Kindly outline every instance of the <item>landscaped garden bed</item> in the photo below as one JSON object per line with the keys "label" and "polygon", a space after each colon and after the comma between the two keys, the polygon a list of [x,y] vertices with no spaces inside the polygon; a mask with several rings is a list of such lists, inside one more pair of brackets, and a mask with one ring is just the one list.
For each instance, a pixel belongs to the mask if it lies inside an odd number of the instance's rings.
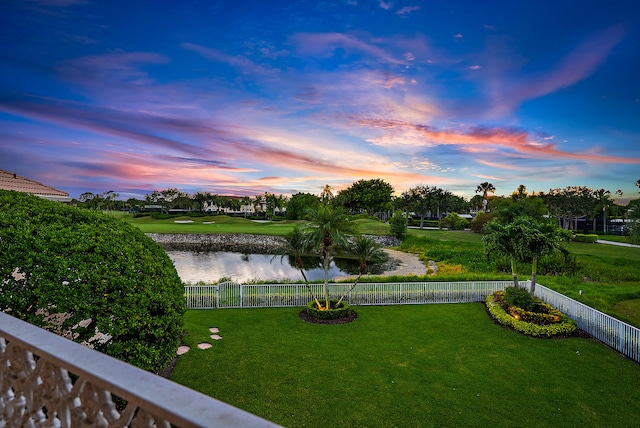
{"label": "landscaped garden bed", "polygon": [[499,291],[486,297],[486,305],[490,316],[498,323],[526,335],[541,337],[565,337],[576,333],[578,329],[574,321],[564,315],[559,311],[540,300],[530,295],[526,290],[511,287],[503,291]]}

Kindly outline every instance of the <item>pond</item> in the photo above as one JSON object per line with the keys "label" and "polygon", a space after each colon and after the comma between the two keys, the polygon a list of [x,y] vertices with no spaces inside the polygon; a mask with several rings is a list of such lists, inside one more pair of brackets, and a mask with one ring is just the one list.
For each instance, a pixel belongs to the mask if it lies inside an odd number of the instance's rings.
{"label": "pond", "polygon": [[[289,279],[295,281],[303,281],[301,273],[288,258],[266,254],[245,254],[237,252],[209,251],[202,252],[166,250],[183,282],[194,284],[199,282],[210,283],[215,283],[221,278],[230,278],[235,281],[240,282],[255,280],[276,280]],[[352,260],[338,259],[330,264],[329,278],[357,274],[357,264]],[[309,281],[322,280],[324,274],[319,258],[305,258],[305,274]],[[380,267],[373,266],[369,270],[370,274],[382,272]]]}

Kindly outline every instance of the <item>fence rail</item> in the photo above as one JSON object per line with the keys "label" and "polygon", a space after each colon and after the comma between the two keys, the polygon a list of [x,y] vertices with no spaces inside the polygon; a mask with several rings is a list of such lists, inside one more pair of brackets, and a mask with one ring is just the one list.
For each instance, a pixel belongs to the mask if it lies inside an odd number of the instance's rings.
{"label": "fence rail", "polygon": [[[347,294],[346,302],[353,305],[384,305],[475,302],[484,301],[488,295],[512,285],[512,281],[468,281],[466,282],[406,282],[384,283],[363,283]],[[310,299],[309,292],[305,284],[238,284],[231,281],[212,286],[185,286],[185,296],[187,308],[194,309],[221,308],[275,307],[293,307],[306,305]],[[579,328],[628,357],[640,363],[640,329],[634,327],[552,290],[540,284],[536,284],[536,296],[564,313],[576,322]],[[330,296],[340,296],[349,289],[350,284],[330,284]],[[317,296],[322,296],[322,284],[311,284],[312,291]],[[523,287],[529,288],[531,281],[521,282]]]}
{"label": "fence rail", "polygon": [[[405,282],[383,283],[362,283],[347,294],[346,301],[353,305],[381,305],[443,303],[458,303],[482,301],[489,295],[510,285],[511,281],[472,281],[468,282]],[[187,308],[192,309],[257,307],[293,307],[306,305],[310,299],[310,294],[305,284],[239,284],[232,282],[225,282],[217,285],[185,287],[185,299]],[[349,290],[350,284],[330,284],[330,293],[331,297],[339,297]],[[320,298],[322,294],[322,284],[311,284],[312,292]]]}
{"label": "fence rail", "polygon": [[556,308],[575,321],[579,328],[629,358],[640,363],[640,329],[639,329],[561,294],[536,282],[535,295],[547,303]]}

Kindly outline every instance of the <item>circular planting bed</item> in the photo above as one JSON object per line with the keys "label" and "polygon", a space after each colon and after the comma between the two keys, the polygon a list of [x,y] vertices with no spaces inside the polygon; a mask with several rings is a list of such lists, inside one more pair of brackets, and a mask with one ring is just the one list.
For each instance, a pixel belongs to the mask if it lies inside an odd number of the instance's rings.
{"label": "circular planting bed", "polygon": [[[307,304],[306,308],[298,314],[301,319],[307,322],[319,324],[343,324],[352,322],[357,319],[357,313],[345,302],[341,302],[338,307],[335,306],[337,301],[332,300],[330,303],[330,308],[324,310],[318,309],[316,303],[313,301]],[[320,301],[320,305],[324,305],[324,301]]]}
{"label": "circular planting bed", "polygon": [[506,291],[499,291],[491,295],[487,296],[486,305],[488,312],[495,322],[523,334],[538,337],[554,338],[572,336],[576,335],[579,331],[574,321],[567,317],[559,311],[538,299],[531,298],[533,302],[532,309],[528,310],[523,309],[510,303]]}

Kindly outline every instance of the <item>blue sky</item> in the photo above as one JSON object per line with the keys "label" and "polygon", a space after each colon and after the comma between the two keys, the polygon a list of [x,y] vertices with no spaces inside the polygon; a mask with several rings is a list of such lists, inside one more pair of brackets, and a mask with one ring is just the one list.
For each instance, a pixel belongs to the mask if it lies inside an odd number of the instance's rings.
{"label": "blue sky", "polygon": [[361,179],[383,178],[399,193],[417,185],[434,185],[469,198],[481,182],[492,182],[498,195],[508,195],[523,183],[529,192],[576,185],[624,191],[624,197],[637,197],[640,174],[640,8],[635,1],[394,1],[366,0],[307,1],[191,1],[11,0],[0,3],[0,168],[78,195],[114,190],[124,199],[173,186],[190,193],[202,191],[228,195],[319,193],[326,184],[340,190]]}

